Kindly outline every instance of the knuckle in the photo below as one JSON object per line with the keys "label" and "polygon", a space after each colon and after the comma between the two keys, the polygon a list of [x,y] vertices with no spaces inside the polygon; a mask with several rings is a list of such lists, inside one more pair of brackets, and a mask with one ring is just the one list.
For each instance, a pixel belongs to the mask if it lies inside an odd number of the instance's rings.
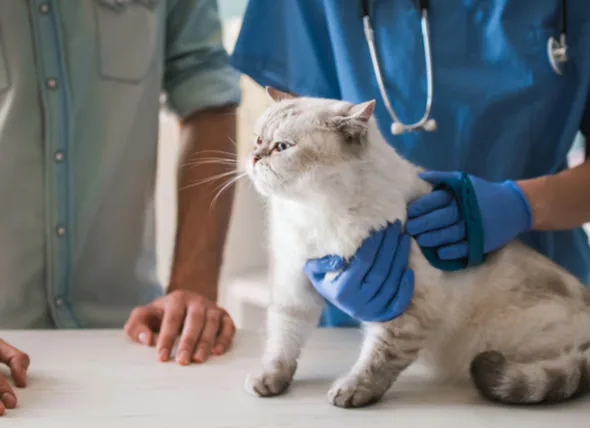
{"label": "knuckle", "polygon": [[213,346],[213,342],[207,338],[204,337],[199,340],[198,348],[201,349],[208,349],[212,347]]}
{"label": "knuckle", "polygon": [[173,323],[178,323],[182,322],[183,318],[183,313],[179,311],[177,311],[171,310],[168,315],[168,320]]}
{"label": "knuckle", "polygon": [[168,294],[168,300],[173,302],[176,303],[183,301],[184,301],[186,295],[184,290],[175,290]]}
{"label": "knuckle", "polygon": [[196,305],[192,305],[190,311],[193,315],[194,316],[198,318],[202,318],[205,316],[206,310],[205,306],[198,304],[194,304]]}
{"label": "knuckle", "polygon": [[138,306],[140,307],[136,307],[131,311],[130,315],[130,319],[133,319],[138,317],[141,316],[145,309],[143,306]]}
{"label": "knuckle", "polygon": [[221,314],[219,310],[213,309],[209,309],[206,315],[207,321],[216,322],[220,320]]}

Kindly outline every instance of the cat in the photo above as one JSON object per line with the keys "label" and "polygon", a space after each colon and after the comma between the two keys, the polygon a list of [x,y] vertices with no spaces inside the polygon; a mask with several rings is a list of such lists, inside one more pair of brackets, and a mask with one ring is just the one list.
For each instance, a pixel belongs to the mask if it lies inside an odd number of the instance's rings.
{"label": "cat", "polygon": [[[410,304],[403,314],[388,322],[363,323],[365,334],[359,357],[349,373],[334,383],[327,395],[331,403],[343,408],[367,406],[379,401],[402,372],[420,356],[446,381],[471,381],[484,399],[505,404],[529,404],[562,402],[590,391],[590,291],[578,279],[544,256],[516,240],[489,255],[485,263],[459,271],[447,272],[435,269],[422,254],[416,242],[412,240],[409,264],[415,275],[415,290]],[[257,396],[275,396],[284,393],[291,384],[302,348],[318,321],[324,302],[302,270],[307,259],[338,254],[349,261],[369,233],[397,220],[405,222],[407,203],[431,191],[432,186],[417,176],[423,169],[406,160],[388,145],[379,131],[373,114],[375,100],[357,104],[337,100],[299,96],[266,87],[272,102],[255,123],[255,144],[242,165],[257,191],[268,202],[271,298],[267,313],[267,335],[260,371],[246,378],[246,390]]]}

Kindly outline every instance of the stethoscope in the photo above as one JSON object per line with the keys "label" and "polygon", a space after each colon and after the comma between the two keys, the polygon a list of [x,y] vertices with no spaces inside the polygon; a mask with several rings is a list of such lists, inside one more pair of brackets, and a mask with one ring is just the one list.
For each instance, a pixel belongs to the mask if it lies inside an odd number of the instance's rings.
{"label": "stethoscope", "polygon": [[[437,130],[437,122],[430,117],[433,97],[432,66],[428,18],[429,0],[418,0],[418,6],[421,17],[421,29],[426,69],[427,86],[426,103],[424,114],[420,120],[411,124],[406,124],[400,120],[392,106],[385,88],[375,47],[374,34],[370,21],[369,0],[361,0],[363,25],[366,40],[370,53],[373,68],[384,104],[392,119],[391,133],[396,135],[421,129],[430,132]],[[555,73],[559,75],[563,75],[563,66],[568,60],[567,54],[566,33],[567,29],[566,8],[567,0],[561,0],[560,32],[559,40],[552,36],[548,38],[547,49],[548,59]]]}

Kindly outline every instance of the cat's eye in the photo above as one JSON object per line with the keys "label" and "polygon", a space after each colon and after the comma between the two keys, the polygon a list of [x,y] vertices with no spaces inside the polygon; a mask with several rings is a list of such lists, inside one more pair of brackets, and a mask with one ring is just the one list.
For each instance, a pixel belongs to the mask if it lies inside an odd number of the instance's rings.
{"label": "cat's eye", "polygon": [[285,150],[286,150],[292,146],[292,144],[285,142],[276,142],[274,145],[273,149],[277,151],[277,152],[281,152]]}

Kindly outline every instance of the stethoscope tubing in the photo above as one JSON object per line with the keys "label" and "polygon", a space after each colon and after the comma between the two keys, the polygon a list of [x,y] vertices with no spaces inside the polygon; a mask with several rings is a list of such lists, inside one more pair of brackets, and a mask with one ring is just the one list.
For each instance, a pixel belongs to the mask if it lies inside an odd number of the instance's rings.
{"label": "stethoscope tubing", "polygon": [[[361,0],[362,16],[363,27],[367,44],[369,49],[372,64],[381,96],[386,108],[392,119],[391,133],[398,134],[408,131],[414,131],[421,128],[427,131],[432,131],[436,129],[436,121],[430,117],[433,99],[433,75],[429,27],[428,22],[429,0],[418,0],[418,6],[421,17],[421,29],[423,42],[427,83],[426,104],[424,114],[420,120],[411,124],[407,124],[401,121],[395,112],[387,93],[380,67],[375,45],[374,32],[371,26],[369,0]],[[560,76],[563,72],[559,64],[567,63],[567,46],[566,42],[567,28],[567,0],[561,0],[559,41],[552,37],[548,38],[547,53],[552,69]]]}

